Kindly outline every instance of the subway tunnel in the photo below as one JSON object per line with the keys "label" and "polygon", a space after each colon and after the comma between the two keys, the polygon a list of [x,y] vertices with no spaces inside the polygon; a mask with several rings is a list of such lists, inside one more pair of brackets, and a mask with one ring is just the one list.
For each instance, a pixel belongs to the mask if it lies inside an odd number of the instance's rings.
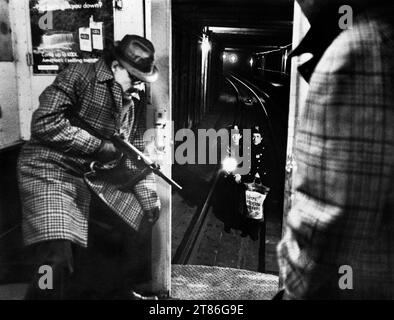
{"label": "subway tunnel", "polygon": [[[231,228],[226,227],[227,220],[232,219],[231,215],[243,215],[242,210],[231,210],[226,203],[232,201],[226,197],[226,183],[223,184],[222,155],[217,157],[218,162],[208,164],[208,159],[202,164],[196,155],[195,161],[180,164],[175,162],[172,171],[173,177],[186,187],[180,192],[173,192],[172,229],[172,260],[174,264],[197,265],[228,267],[278,275],[276,246],[282,234],[284,181],[289,97],[290,61],[287,57],[291,49],[293,16],[292,1],[194,1],[176,0],[172,2],[173,35],[173,118],[176,131],[186,128],[196,133],[202,129],[225,129],[235,125],[243,129],[251,129],[256,125],[261,129],[266,153],[264,165],[269,173],[270,190],[264,202],[264,223],[241,218],[237,220],[237,224],[249,223],[252,228],[242,228],[236,225]],[[208,143],[206,154],[217,151],[224,142],[219,140]],[[195,155],[205,152],[196,146]],[[182,145],[185,141],[176,141],[176,146]],[[237,193],[245,193],[243,189]]]}

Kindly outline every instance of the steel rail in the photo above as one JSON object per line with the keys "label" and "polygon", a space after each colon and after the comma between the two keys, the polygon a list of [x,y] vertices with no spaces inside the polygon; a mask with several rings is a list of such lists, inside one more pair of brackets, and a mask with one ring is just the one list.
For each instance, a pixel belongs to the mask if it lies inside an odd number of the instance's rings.
{"label": "steel rail", "polygon": [[[252,89],[250,85],[249,85],[244,81],[233,75],[231,75],[231,77],[243,86],[249,91],[250,91],[255,98],[256,98],[260,105],[266,117],[268,127],[270,135],[271,135],[272,144],[275,155],[275,159],[278,160],[280,159],[278,150],[277,145],[278,142],[275,136],[275,132],[272,125],[270,118],[270,117],[264,103],[262,100],[260,95],[256,93],[257,89]],[[272,162],[274,163],[275,167],[277,166],[277,161]],[[275,170],[279,168],[275,168],[274,172],[278,172],[279,171]],[[268,96],[267,94],[267,98],[269,98]]]}

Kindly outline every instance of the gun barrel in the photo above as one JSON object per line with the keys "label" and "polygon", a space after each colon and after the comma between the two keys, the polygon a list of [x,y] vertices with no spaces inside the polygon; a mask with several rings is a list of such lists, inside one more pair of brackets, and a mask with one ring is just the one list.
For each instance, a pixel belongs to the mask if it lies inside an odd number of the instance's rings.
{"label": "gun barrel", "polygon": [[153,172],[160,176],[164,180],[168,183],[170,184],[179,190],[182,190],[182,187],[177,183],[173,180],[165,175],[163,172],[156,168],[156,169],[153,170]]}

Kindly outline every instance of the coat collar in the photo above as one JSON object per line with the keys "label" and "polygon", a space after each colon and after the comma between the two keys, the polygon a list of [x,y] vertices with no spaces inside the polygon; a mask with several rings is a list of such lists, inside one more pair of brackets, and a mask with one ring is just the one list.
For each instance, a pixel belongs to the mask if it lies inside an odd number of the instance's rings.
{"label": "coat collar", "polygon": [[[330,0],[329,4],[324,0],[298,0],[298,2],[303,2],[303,10],[310,16],[311,27],[301,42],[288,56],[293,57],[301,55],[305,53],[311,53],[313,57],[298,67],[299,72],[308,83],[318,63],[326,50],[340,33],[343,31],[339,26],[338,21],[339,17],[338,8],[343,2],[339,0]],[[345,3],[352,6],[354,18],[366,11],[371,12],[377,10],[381,12],[385,12],[387,6],[393,7],[392,0],[349,0]]]}
{"label": "coat collar", "polygon": [[298,67],[299,72],[308,83],[310,78],[316,67],[323,55],[326,50],[334,40],[341,32],[342,30],[339,28],[337,19],[330,18],[326,18],[321,20],[317,23],[313,24],[303,39],[300,43],[289,55],[290,59],[292,57],[299,56],[305,53],[309,53],[312,54],[312,58],[311,58]]}
{"label": "coat collar", "polygon": [[109,67],[108,67],[103,59],[99,59],[95,64],[97,78],[98,82],[105,82],[109,80],[113,80],[114,78],[113,74]]}

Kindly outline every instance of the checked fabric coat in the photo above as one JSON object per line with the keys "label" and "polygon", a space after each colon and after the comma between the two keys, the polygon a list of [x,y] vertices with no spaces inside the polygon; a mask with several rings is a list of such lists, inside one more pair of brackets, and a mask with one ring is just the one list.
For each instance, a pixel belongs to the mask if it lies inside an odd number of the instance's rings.
{"label": "checked fabric coat", "polygon": [[91,192],[95,193],[117,214],[134,229],[138,231],[144,211],[161,206],[156,191],[155,179],[152,173],[136,184],[131,190],[120,191],[119,186],[140,171],[139,162],[122,159],[117,167],[106,173],[90,173],[90,164],[94,159],[102,141],[80,126],[76,118],[80,117],[106,137],[116,133],[121,133],[135,146],[143,152],[144,148],[143,135],[145,131],[146,104],[142,95],[140,100],[135,99],[129,104],[123,107],[121,87],[114,81],[112,72],[102,59],[93,64],[79,64],[71,66],[59,74],[52,85],[45,89],[39,99],[40,103],[32,118],[31,139],[22,149],[18,162],[18,178],[23,214],[23,229],[24,241],[26,245],[46,240],[65,239],[86,247],[87,243],[88,225]]}
{"label": "checked fabric coat", "polygon": [[305,105],[301,108],[296,136],[296,164],[294,204],[287,217],[285,234],[278,247],[279,264],[286,294],[291,299],[394,299],[394,26],[393,22],[394,8],[393,4],[380,8],[369,8],[355,15],[353,27],[343,31],[329,44],[311,76],[308,96]]}

